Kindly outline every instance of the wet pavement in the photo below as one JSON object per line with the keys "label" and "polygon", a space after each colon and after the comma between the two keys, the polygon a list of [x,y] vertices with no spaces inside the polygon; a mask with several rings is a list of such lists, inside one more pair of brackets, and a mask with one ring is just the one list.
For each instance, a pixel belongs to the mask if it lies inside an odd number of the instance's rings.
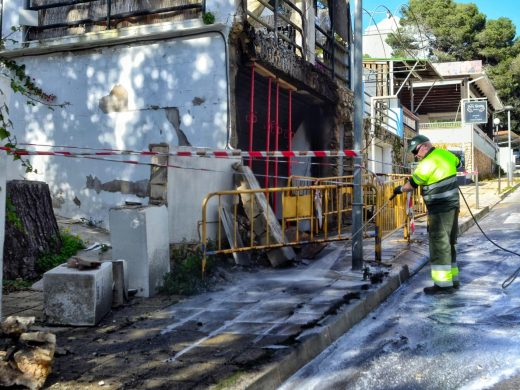
{"label": "wet pavement", "polygon": [[[361,322],[288,380],[279,390],[334,389],[380,390],[393,389],[482,389],[486,388],[519,389],[513,380],[520,377],[520,335],[517,328],[520,323],[520,279],[503,290],[501,285],[520,265],[519,256],[502,250],[483,238],[482,234],[475,225],[458,240],[458,260],[461,272],[461,288],[452,295],[428,296],[422,293],[422,288],[430,284],[429,267],[425,267]],[[478,222],[484,231],[498,245],[520,254],[520,191],[516,191],[494,208],[492,214]]]}
{"label": "wet pavement", "polygon": [[[54,372],[47,382],[47,389],[118,389],[247,388],[275,388],[296,371],[322,351],[378,306],[410,276],[419,271],[427,260],[426,232],[424,222],[418,221],[412,245],[404,241],[400,232],[383,241],[384,263],[390,263],[391,267],[370,266],[371,272],[385,274],[382,283],[373,284],[363,278],[363,273],[351,270],[350,242],[329,244],[315,260],[305,260],[291,267],[280,269],[263,268],[246,271],[238,269],[226,273],[226,281],[218,285],[218,290],[189,298],[159,296],[149,299],[134,299],[129,305],[113,311],[96,327],[47,327],[40,321],[40,328],[56,333],[59,349],[54,364]],[[37,290],[6,294],[3,298],[3,315],[35,315],[42,320],[42,293]],[[502,198],[497,193],[497,182],[480,183],[479,192],[480,209],[473,212],[484,214]],[[365,240],[364,245],[365,259],[373,259],[374,240]],[[474,186],[464,186],[463,190],[473,208],[475,199]],[[93,232],[90,243],[106,241],[107,237],[100,232]],[[469,227],[467,211],[461,208],[461,225]],[[70,231],[81,228],[72,223]]]}

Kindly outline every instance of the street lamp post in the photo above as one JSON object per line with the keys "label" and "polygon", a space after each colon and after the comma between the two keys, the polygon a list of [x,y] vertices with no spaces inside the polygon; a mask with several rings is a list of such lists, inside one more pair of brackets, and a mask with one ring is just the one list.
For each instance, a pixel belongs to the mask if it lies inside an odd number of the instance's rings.
{"label": "street lamp post", "polygon": [[511,124],[510,113],[513,108],[512,106],[505,106],[503,109],[507,111],[508,121],[508,151],[507,160],[508,186],[512,186],[512,176],[513,172],[512,165],[512,160],[511,156],[512,152],[511,147]]}
{"label": "street lamp post", "polygon": [[[499,153],[498,162],[498,193],[500,193],[501,189],[501,158],[500,147],[498,153]],[[498,135],[500,120],[497,116],[493,119],[493,123],[495,126],[495,133],[498,137]],[[493,136],[493,140],[495,139]]]}

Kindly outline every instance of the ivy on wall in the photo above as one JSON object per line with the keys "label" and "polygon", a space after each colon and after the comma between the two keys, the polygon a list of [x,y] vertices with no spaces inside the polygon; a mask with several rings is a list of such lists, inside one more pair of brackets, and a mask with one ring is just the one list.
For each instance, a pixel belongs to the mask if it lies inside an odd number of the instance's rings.
{"label": "ivy on wall", "polygon": [[[56,95],[46,93],[42,88],[37,85],[34,78],[28,75],[24,64],[19,64],[15,61],[4,57],[0,57],[0,75],[7,79],[9,86],[13,92],[23,95],[26,99],[26,104],[30,106],[42,105],[46,106],[50,109],[57,107],[63,107],[69,103],[56,104]],[[29,160],[23,159],[20,155],[12,153],[18,149],[16,137],[12,133],[13,122],[10,119],[8,104],[4,102],[0,106],[0,143],[5,147],[13,150],[7,152],[12,155],[14,160],[20,160],[26,171],[31,172],[33,168]],[[16,43],[16,41],[11,38],[13,34],[21,30],[21,27],[12,27],[9,35],[0,38],[0,48],[4,49],[7,42]],[[5,95],[5,91],[0,90],[0,94]]]}

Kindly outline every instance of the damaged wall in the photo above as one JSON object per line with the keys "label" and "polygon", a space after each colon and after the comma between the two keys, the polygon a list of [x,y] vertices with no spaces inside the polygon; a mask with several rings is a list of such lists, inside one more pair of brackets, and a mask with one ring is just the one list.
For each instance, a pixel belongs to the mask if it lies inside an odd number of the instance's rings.
{"label": "damaged wall", "polygon": [[[63,52],[22,58],[28,72],[45,91],[56,95],[58,103],[67,102],[67,106],[50,111],[46,107],[30,107],[18,96],[13,96],[10,105],[15,135],[20,143],[129,150],[148,150],[148,145],[163,142],[173,146],[202,146],[212,148],[225,148],[227,141],[227,81],[225,57],[225,41],[220,33],[206,32],[202,35],[158,41],[138,43],[69,52]],[[108,209],[127,201],[147,203],[150,166],[58,157],[33,157],[31,162],[38,173],[29,174],[28,178],[47,182],[50,186],[57,214],[107,223]],[[20,179],[23,175],[18,166],[11,173],[11,178]],[[109,159],[137,159],[136,156],[110,156]],[[138,161],[149,162],[149,158],[143,157]]]}

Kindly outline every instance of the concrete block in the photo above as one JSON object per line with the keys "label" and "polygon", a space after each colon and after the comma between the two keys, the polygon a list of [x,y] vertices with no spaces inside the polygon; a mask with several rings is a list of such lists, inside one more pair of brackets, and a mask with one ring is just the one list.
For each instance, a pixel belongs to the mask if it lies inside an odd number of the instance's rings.
{"label": "concrete block", "polygon": [[128,288],[137,290],[137,296],[148,297],[155,295],[163,283],[164,275],[170,271],[169,246],[168,213],[167,207],[163,206],[125,206],[111,209],[109,213],[109,220],[113,259],[126,259],[128,271]]}
{"label": "concrete block", "polygon": [[61,265],[45,273],[43,277],[44,305],[44,312],[46,320],[49,324],[64,325],[89,326],[95,325],[111,310],[112,300],[112,262],[103,262],[99,268],[88,270],[80,270]]}

